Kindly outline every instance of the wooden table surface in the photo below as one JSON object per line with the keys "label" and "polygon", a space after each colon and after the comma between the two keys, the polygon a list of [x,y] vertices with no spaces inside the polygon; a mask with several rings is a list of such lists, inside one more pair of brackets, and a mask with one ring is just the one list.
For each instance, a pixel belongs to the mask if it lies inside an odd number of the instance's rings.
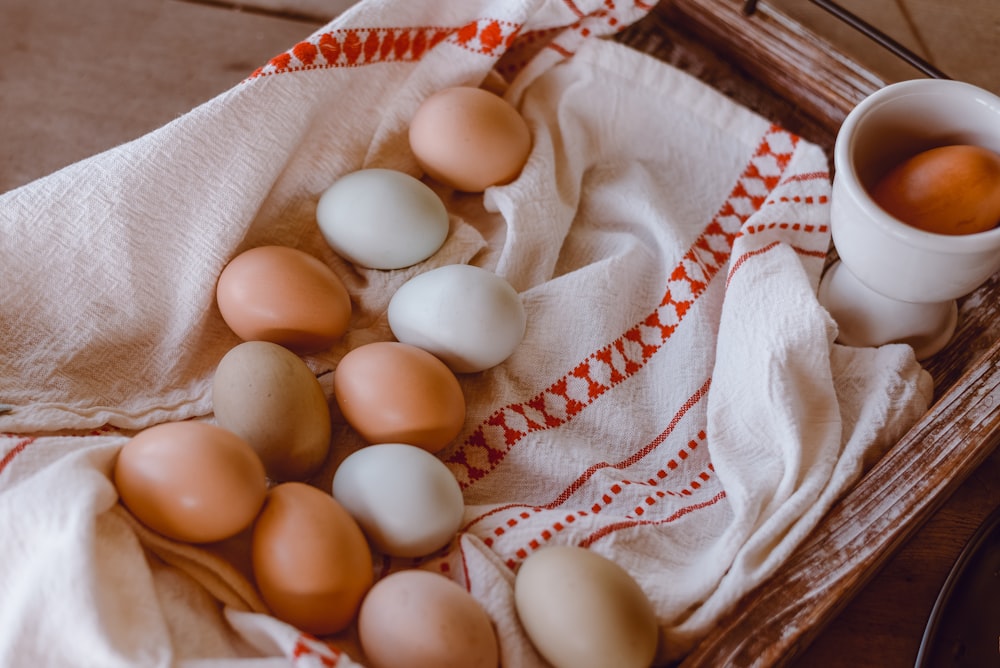
{"label": "wooden table surface", "polygon": [[[282,0],[262,0],[263,9],[180,0],[0,0],[0,192],[15,188],[69,164],[151,131],[235,84],[274,55],[284,51],[322,25],[331,7],[345,3],[313,1],[317,11],[301,11],[305,0],[296,5],[297,12],[282,10]],[[875,666],[882,668],[912,666],[932,605],[953,562],[981,521],[1000,503],[1000,453],[994,452],[875,576],[792,664],[804,668]],[[799,130],[806,138],[828,145],[832,137],[803,118]],[[673,60],[698,60],[697,50],[677,53]]]}

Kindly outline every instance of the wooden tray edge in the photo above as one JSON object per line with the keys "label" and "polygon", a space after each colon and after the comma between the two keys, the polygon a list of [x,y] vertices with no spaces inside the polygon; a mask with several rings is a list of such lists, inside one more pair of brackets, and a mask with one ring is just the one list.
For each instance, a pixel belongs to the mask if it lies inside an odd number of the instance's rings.
{"label": "wooden tray edge", "polygon": [[744,15],[740,0],[664,0],[655,8],[674,24],[690,33],[751,76],[784,98],[795,101],[807,113],[834,133],[849,111],[865,97],[886,84],[882,78],[856,62],[822,38],[760,2],[753,16]]}

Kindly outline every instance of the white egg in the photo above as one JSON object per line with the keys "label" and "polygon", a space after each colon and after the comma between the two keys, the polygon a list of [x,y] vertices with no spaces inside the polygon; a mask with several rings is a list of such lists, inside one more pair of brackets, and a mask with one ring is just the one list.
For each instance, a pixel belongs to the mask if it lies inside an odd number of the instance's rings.
{"label": "white egg", "polygon": [[464,517],[464,500],[458,482],[442,461],[422,448],[400,443],[384,443],[365,447],[349,455],[338,467],[333,478],[332,491],[334,497],[358,523],[375,549],[387,555],[401,557],[418,557],[427,555],[447,545],[455,535]]}
{"label": "white egg", "polygon": [[423,349],[435,355],[457,373],[474,373],[500,364],[512,354],[523,339],[526,329],[526,313],[519,295],[507,281],[490,271],[472,265],[456,264],[441,267],[415,276],[401,286],[392,297],[388,307],[389,326],[397,340]]}
{"label": "white egg", "polygon": [[421,181],[405,173],[389,169],[371,168],[356,171],[341,177],[322,194],[317,205],[316,216],[319,227],[328,244],[342,257],[359,266],[376,269],[396,269],[410,266],[426,259],[440,249],[448,235],[449,221],[447,208],[433,190]]}

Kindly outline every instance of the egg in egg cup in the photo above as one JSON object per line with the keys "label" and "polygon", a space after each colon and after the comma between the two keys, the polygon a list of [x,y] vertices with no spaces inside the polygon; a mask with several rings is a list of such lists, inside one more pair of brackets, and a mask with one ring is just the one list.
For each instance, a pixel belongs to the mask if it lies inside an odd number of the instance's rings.
{"label": "egg in egg cup", "polygon": [[953,80],[921,79],[890,84],[864,99],[848,114],[838,134],[834,150],[834,176],[831,200],[831,228],[833,243],[839,257],[826,271],[819,286],[819,299],[839,325],[838,342],[853,346],[877,346],[889,343],[911,344],[920,361],[940,351],[954,335],[958,317],[957,299],[973,291],[1000,269],[1000,227],[969,234],[944,234],[926,231],[895,218],[877,204],[871,194],[877,182],[892,168],[918,153],[940,146],[975,145],[1000,153],[1000,97],[970,84]]}

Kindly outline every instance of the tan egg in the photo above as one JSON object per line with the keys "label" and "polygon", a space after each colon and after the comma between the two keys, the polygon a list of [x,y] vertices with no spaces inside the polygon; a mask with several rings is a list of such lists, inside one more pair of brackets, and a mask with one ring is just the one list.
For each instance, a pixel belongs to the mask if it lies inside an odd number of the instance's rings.
{"label": "tan egg", "polygon": [[409,142],[415,157],[423,170],[436,181],[461,191],[480,192],[491,186],[510,183],[519,175],[528,159],[532,145],[530,129],[524,119],[514,107],[500,96],[479,88],[459,86],[444,89],[428,97],[420,106],[411,121],[409,132]]}
{"label": "tan egg", "polygon": [[890,214],[905,223],[930,232],[949,235],[971,234],[992,229],[1000,223],[1000,155],[983,147],[968,145],[950,145],[924,151],[905,161],[893,169],[877,183],[872,192],[873,199]]}
{"label": "tan egg", "polygon": [[331,419],[326,397],[318,380],[300,357],[282,346],[264,341],[253,341],[240,344],[229,351],[220,362],[213,377],[213,403],[217,423],[244,438],[260,456],[269,477],[277,481],[304,480],[316,473],[325,461],[329,451],[331,435]]}
{"label": "tan egg", "polygon": [[271,341],[298,353],[316,352],[328,349],[347,329],[351,313],[350,297],[344,285],[332,270],[318,259],[298,249],[280,246],[261,246],[243,252],[230,261],[220,274],[216,289],[217,303],[223,318],[232,331],[244,341]]}
{"label": "tan egg", "polygon": [[232,536],[250,526],[262,505],[267,491],[264,467],[250,446],[236,434],[213,424],[190,421],[166,423],[141,431],[122,447],[114,468],[114,481],[124,506],[143,523],[159,533],[176,540],[198,543],[219,541]]}
{"label": "tan egg", "polygon": [[430,452],[439,452],[456,437],[464,425],[466,406],[462,389],[454,373],[437,357],[417,347],[397,342],[377,342],[355,348],[342,358],[335,371],[333,387],[337,403],[346,421],[369,443],[402,443],[420,447]]}
{"label": "tan egg", "polygon": [[251,541],[251,559],[253,572],[260,594],[276,617],[308,633],[324,635],[341,631],[353,622],[362,600],[373,583],[373,567],[370,549],[358,525],[331,495],[302,482],[286,482],[272,488],[254,526]]}
{"label": "tan egg", "polygon": [[495,668],[499,662],[498,642],[491,620],[479,602],[461,586],[441,575],[422,570],[404,570],[389,575],[375,584],[362,604],[358,620],[358,635],[368,663],[374,668]]}
{"label": "tan egg", "polygon": [[515,607],[521,623],[533,645],[544,658],[557,668],[646,668],[651,665],[657,650],[658,628],[652,605],[635,580],[619,565],[588,549],[572,546],[550,546],[534,552],[522,563],[515,577]]}

